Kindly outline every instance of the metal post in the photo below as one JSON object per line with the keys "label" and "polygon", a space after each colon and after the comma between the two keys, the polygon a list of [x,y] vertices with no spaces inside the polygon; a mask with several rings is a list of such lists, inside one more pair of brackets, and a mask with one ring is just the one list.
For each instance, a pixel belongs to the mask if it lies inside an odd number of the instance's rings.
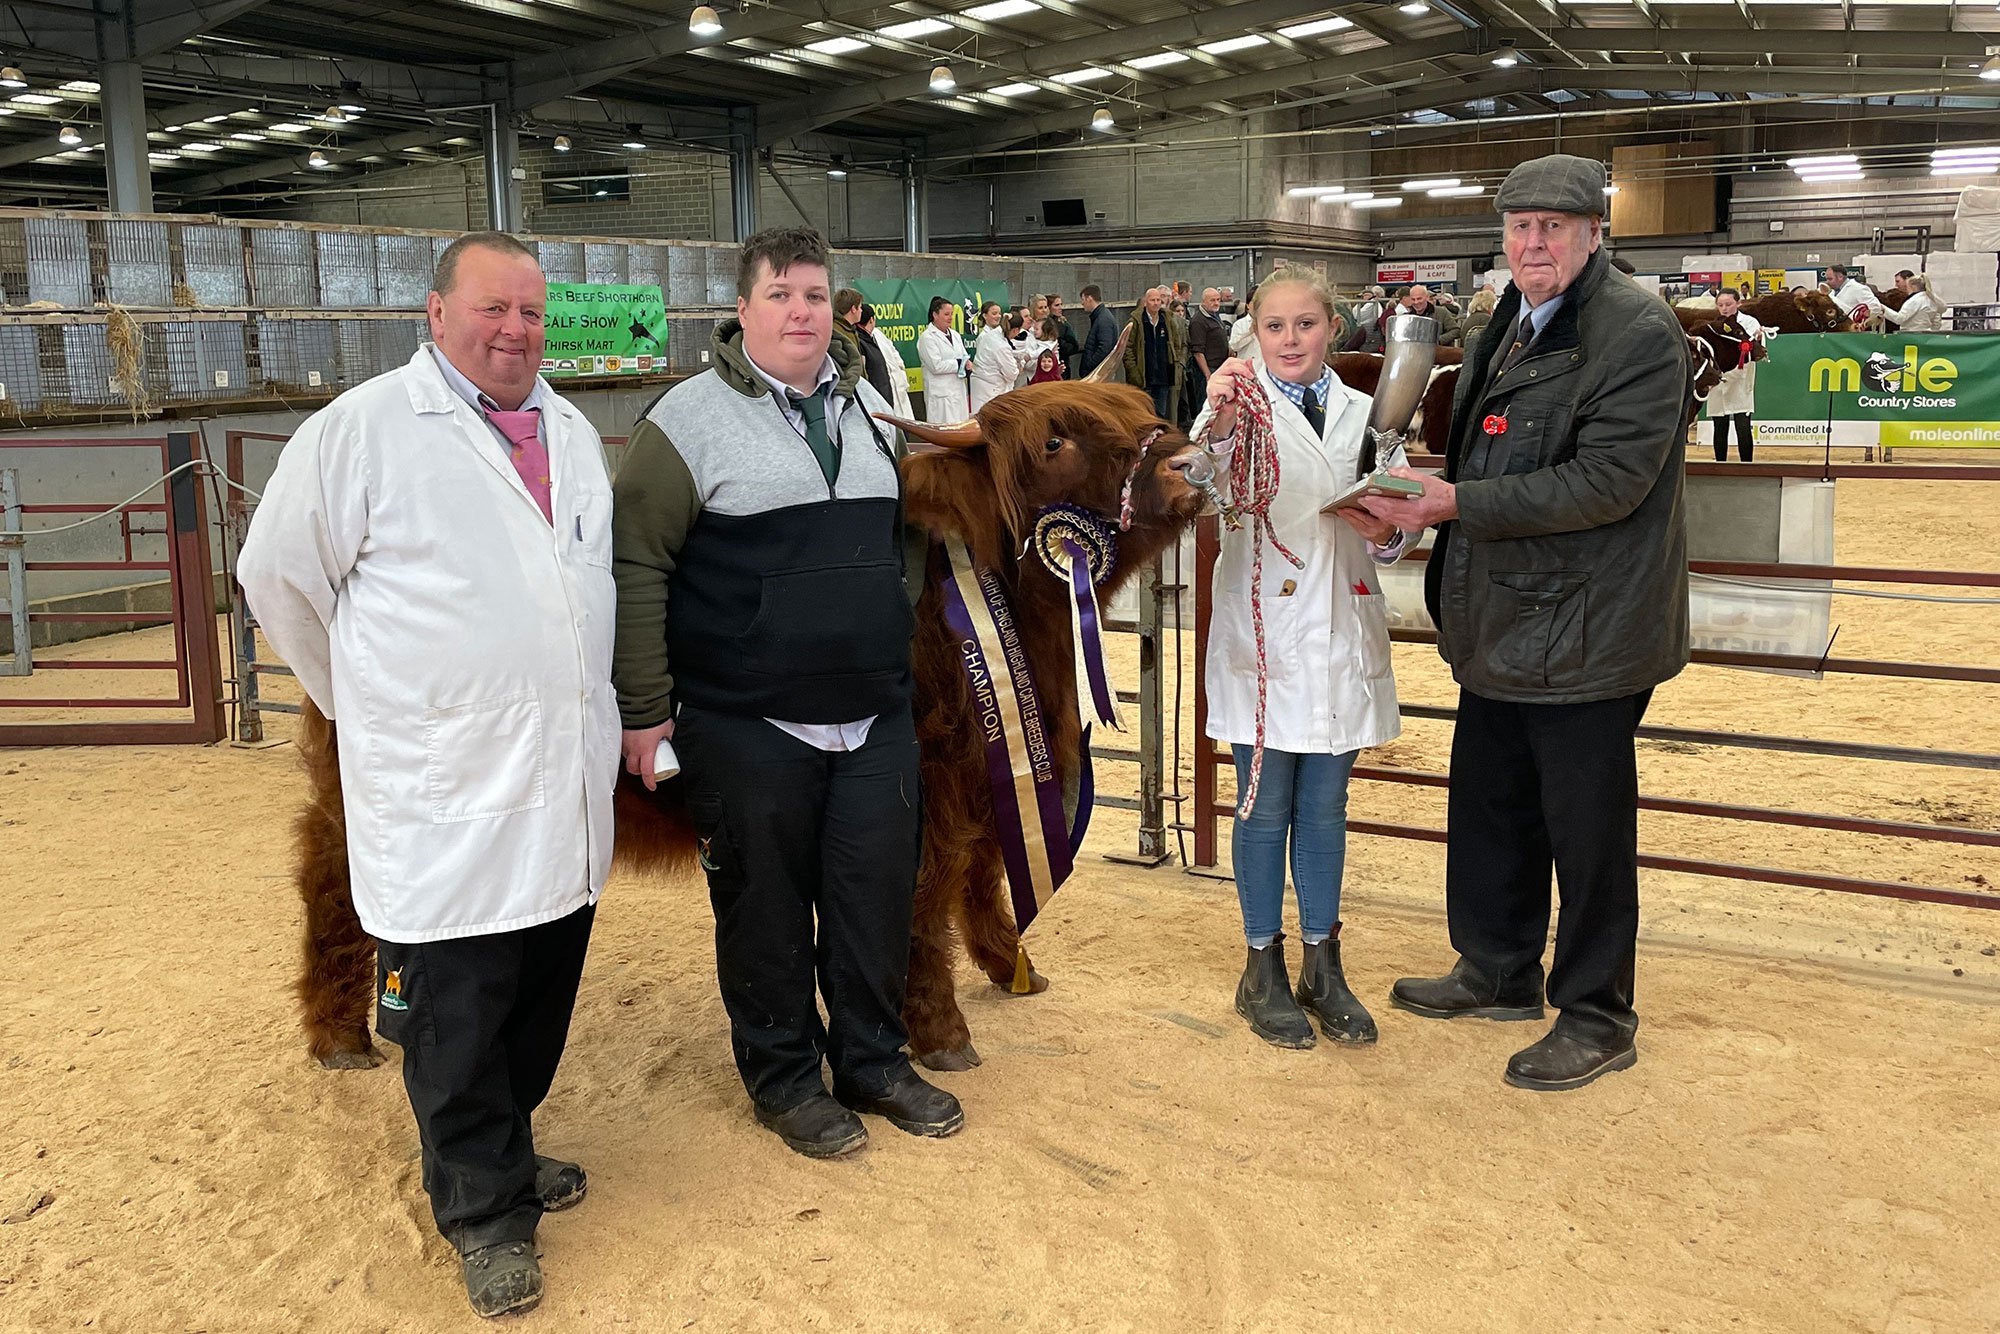
{"label": "metal post", "polygon": [[111,212],[139,214],[155,211],[148,146],[143,71],[139,61],[107,61],[99,66],[100,104],[104,120],[104,160]]}
{"label": "metal post", "polygon": [[25,575],[25,537],[16,469],[0,470],[0,556],[4,556],[6,575],[6,596],[4,607],[11,628],[12,656],[0,665],[0,675],[24,676],[32,674],[33,669]]}
{"label": "metal post", "polygon": [[904,248],[907,252],[920,253],[928,251],[930,242],[928,227],[927,183],[913,161],[905,163],[903,182]]}
{"label": "metal post", "polygon": [[[256,628],[240,584],[232,582],[229,591],[229,615],[236,652],[235,671],[237,707],[237,744],[251,744],[263,741],[255,638]],[[229,541],[239,554],[247,536],[251,513],[247,496],[235,486],[225,488],[225,522]],[[241,486],[244,472],[242,434],[231,430],[226,437],[224,478]]]}
{"label": "metal post", "polygon": [[746,242],[757,230],[758,161],[754,109],[734,109],[730,113],[729,155],[732,219],[736,242]]}
{"label": "metal post", "polygon": [[194,713],[193,727],[202,742],[219,742],[226,736],[226,718],[222,707],[223,672],[214,619],[214,584],[204,497],[197,468],[187,466],[203,458],[195,432],[178,430],[167,433],[166,456],[170,478],[167,489],[169,555],[190,698]]}
{"label": "metal post", "polygon": [[488,208],[488,225],[493,230],[512,233],[522,230],[523,218],[520,182],[516,177],[519,166],[519,134],[513,123],[511,105],[503,101],[496,101],[485,108],[485,183]]}
{"label": "metal post", "polygon": [[1159,865],[1168,859],[1163,800],[1164,719],[1162,682],[1163,612],[1162,556],[1156,556],[1141,576],[1138,616],[1140,644],[1140,679],[1138,704],[1140,717],[1140,767],[1138,857],[1143,864]]}

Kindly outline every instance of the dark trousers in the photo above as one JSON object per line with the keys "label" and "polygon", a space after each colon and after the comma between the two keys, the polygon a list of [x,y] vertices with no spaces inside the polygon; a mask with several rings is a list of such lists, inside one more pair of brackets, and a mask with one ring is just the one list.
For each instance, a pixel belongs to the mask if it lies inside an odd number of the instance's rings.
{"label": "dark trousers", "polygon": [[1148,385],[1145,390],[1150,396],[1155,413],[1161,418],[1171,423],[1176,422],[1176,391],[1172,383],[1162,385]]}
{"label": "dark trousers", "polygon": [[[820,751],[761,719],[681,705],[674,738],[689,784],[689,799],[716,920],[717,971],[739,1072],[753,1100],[768,1111],[783,1111],[822,1091],[821,1059],[830,1064],[836,1088],[873,1095],[909,1073],[903,1010],[921,829],[918,747],[909,708],[877,717],[862,748],[848,753]],[[829,1016],[822,1024],[814,983]]]}
{"label": "dark trousers", "polygon": [[1747,463],[1753,461],[1753,446],[1752,423],[1750,413],[1724,415],[1714,419],[1713,447],[1716,461],[1727,462],[1730,436],[1733,423],[1737,439],[1737,446],[1740,460]]}
{"label": "dark trousers", "polygon": [[1553,864],[1561,903],[1546,997],[1561,1013],[1556,1026],[1599,1045],[1622,1045],[1637,1029],[1633,998],[1638,913],[1636,732],[1652,692],[1590,703],[1539,705],[1499,702],[1461,690],[1452,747],[1448,813],[1446,893],[1451,944],[1489,978],[1505,981],[1538,973],[1551,917],[1550,877]]}
{"label": "dark trousers", "polygon": [[[402,1074],[421,1140],[423,1181],[439,1231],[461,1251],[532,1238],[543,1210],[536,1192],[531,1118],[550,1088],[564,1048],[595,912],[592,904],[551,922],[515,931],[418,944],[378,941],[378,1031],[403,1049]],[[391,996],[408,1008],[394,1008]]]}

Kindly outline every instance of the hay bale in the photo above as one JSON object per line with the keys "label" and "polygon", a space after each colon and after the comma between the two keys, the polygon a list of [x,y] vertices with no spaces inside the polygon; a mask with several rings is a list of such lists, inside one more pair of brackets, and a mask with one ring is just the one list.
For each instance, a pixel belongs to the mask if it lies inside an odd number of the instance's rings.
{"label": "hay bale", "polygon": [[146,391],[142,327],[129,311],[114,304],[107,315],[106,344],[112,359],[111,384],[126,400],[136,421],[151,407]]}
{"label": "hay bale", "polygon": [[190,309],[201,308],[204,303],[193,287],[184,280],[176,280],[171,287],[171,303],[175,308]]}

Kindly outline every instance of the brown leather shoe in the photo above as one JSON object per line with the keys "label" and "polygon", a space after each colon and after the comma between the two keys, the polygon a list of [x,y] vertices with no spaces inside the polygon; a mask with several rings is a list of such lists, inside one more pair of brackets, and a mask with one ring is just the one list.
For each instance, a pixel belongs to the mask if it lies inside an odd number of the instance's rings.
{"label": "brown leather shoe", "polygon": [[1500,982],[1493,981],[1462,957],[1444,978],[1401,978],[1392,985],[1391,1002],[1395,1007],[1424,1017],[1444,1019],[1469,1016],[1505,1021],[1542,1019],[1544,1015],[1541,971],[1538,966],[1532,972]]}
{"label": "brown leather shoe", "polygon": [[1565,1033],[1560,1024],[1543,1039],[1517,1053],[1509,1060],[1504,1077],[1509,1085],[1537,1091],[1563,1091],[1583,1087],[1605,1074],[1629,1068],[1637,1063],[1636,1047],[1628,1037],[1622,1046],[1600,1047]]}

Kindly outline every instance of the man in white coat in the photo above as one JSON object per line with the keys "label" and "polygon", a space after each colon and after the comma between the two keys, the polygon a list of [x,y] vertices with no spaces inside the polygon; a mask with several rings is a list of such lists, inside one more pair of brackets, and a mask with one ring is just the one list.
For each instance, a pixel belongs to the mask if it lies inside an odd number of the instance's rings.
{"label": "man in white coat", "polygon": [[609,485],[598,432],[540,379],[546,283],[532,252],[511,236],[487,232],[463,236],[441,255],[428,305],[432,339],[406,365],[347,392],[302,424],[287,446],[256,513],[238,576],[259,622],[317,707],[337,724],[354,909],[378,945],[378,1031],[402,1048],[404,1081],[421,1137],[423,1181],[439,1231],[459,1249],[470,1304],[483,1317],[534,1307],[543,1291],[533,1237],[543,1211],[577,1203],[586,1188],[581,1167],[536,1154],[530,1118],[550,1087],[563,1050],[597,900],[609,866],[620,725],[609,676],[615,615]]}
{"label": "man in white coat", "polygon": [[1835,264],[1828,268],[1828,282],[1830,295],[1843,314],[1855,328],[1862,328],[1871,322],[1881,310],[1881,300],[1868,284],[1851,276],[1846,266]]}
{"label": "man in white coat", "polygon": [[917,339],[917,348],[922,371],[926,422],[948,424],[967,420],[971,415],[968,391],[970,360],[963,338],[952,326],[954,305],[944,296],[934,296],[929,304],[927,325]]}

